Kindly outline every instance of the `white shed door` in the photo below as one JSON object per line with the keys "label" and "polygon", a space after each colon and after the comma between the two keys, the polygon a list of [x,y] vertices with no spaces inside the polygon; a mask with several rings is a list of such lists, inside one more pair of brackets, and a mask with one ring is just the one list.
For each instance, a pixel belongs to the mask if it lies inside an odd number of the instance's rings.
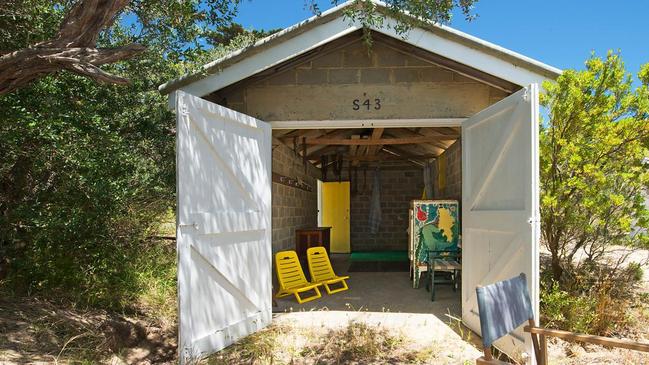
{"label": "white shed door", "polygon": [[269,324],[271,319],[271,129],[269,124],[178,90],[176,97],[177,127],[177,228],[179,319],[179,354],[182,362],[219,350]]}
{"label": "white shed door", "polygon": [[[462,285],[462,318],[466,325],[480,334],[480,324],[476,296],[476,287],[516,276],[522,272],[527,275],[530,295],[538,324],[539,287],[538,240],[540,230],[539,221],[538,88],[534,83],[467,119],[462,125],[462,252],[463,262]],[[532,357],[530,336],[520,330],[496,342],[496,346],[511,356],[517,356],[526,351]]]}

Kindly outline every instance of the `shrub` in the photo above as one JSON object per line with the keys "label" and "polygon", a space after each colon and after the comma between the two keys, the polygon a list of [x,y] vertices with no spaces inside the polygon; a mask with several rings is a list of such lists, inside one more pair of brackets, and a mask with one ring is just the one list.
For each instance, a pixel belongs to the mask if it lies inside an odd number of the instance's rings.
{"label": "shrub", "polygon": [[627,266],[617,267],[589,262],[584,262],[569,272],[570,280],[566,280],[561,284],[553,279],[547,269],[542,273],[541,288],[541,321],[545,326],[583,333],[602,335],[612,335],[625,332],[631,323],[628,313],[637,296],[635,288],[642,279],[642,271],[638,264],[632,263]]}
{"label": "shrub", "polygon": [[125,87],[98,85],[87,79],[65,74],[44,78],[14,93],[0,96],[0,201],[0,256],[9,258],[5,285],[16,294],[40,294],[72,300],[77,303],[118,309],[128,305],[142,288],[136,270],[161,255],[147,237],[161,216],[173,209],[175,185],[174,146],[174,116],[165,108],[166,100],[154,87],[173,74],[172,65],[166,65],[162,57],[151,54],[146,57],[121,66],[131,77],[133,83]]}

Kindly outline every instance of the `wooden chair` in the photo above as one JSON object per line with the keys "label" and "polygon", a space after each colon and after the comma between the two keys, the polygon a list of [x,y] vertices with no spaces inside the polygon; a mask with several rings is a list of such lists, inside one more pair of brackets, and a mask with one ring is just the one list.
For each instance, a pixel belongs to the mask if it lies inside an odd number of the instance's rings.
{"label": "wooden chair", "polygon": [[[278,298],[290,295],[294,295],[298,303],[300,304],[320,298],[321,294],[318,288],[321,284],[317,283],[309,283],[306,279],[297,255],[296,251],[280,251],[275,255],[276,265],[276,270],[280,288],[275,297]],[[309,291],[314,291],[314,294],[303,299],[300,294]]]}
{"label": "wooden chair", "polygon": [[[435,301],[435,284],[450,284],[454,292],[458,290],[461,267],[461,254],[459,250],[429,250],[427,253],[427,269],[426,269],[428,277],[426,287],[431,293],[431,301]],[[445,279],[435,274],[440,272],[448,273],[450,275],[450,279]]]}
{"label": "wooden chair", "polygon": [[[307,257],[308,265],[311,277],[311,282],[315,284],[320,284],[324,286],[328,294],[332,294],[343,291],[349,290],[346,281],[350,276],[340,276],[336,275],[329,260],[326,249],[323,247],[313,247],[308,249],[307,250]],[[341,283],[341,287],[331,290],[330,285]]]}
{"label": "wooden chair", "polygon": [[477,365],[492,365],[509,364],[492,358],[491,346],[496,340],[510,333],[527,321],[528,325],[523,328],[525,332],[530,333],[532,341],[536,363],[540,365],[547,365],[548,361],[547,354],[547,336],[557,337],[569,341],[575,341],[634,350],[649,352],[649,344],[613,338],[580,334],[564,331],[537,327],[535,323],[525,275],[521,273],[520,275],[511,279],[494,283],[490,285],[476,288],[482,336],[484,355],[476,360]]}

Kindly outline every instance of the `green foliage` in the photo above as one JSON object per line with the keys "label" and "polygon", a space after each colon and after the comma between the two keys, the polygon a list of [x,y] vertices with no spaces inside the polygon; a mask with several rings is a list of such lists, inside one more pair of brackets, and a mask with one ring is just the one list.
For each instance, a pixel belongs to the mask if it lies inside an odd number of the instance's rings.
{"label": "green foliage", "polygon": [[541,294],[542,321],[543,325],[552,328],[560,328],[566,330],[582,333],[591,333],[591,325],[595,318],[596,299],[592,297],[582,296],[575,296],[568,292],[560,289],[558,282],[551,282],[549,285],[542,287]]}
{"label": "green foliage", "polygon": [[[364,34],[364,40],[367,46],[371,46],[372,42],[371,33],[367,30],[372,26],[392,28],[398,33],[404,36],[415,26],[425,25],[431,22],[441,24],[451,22],[454,9],[459,9],[467,20],[472,20],[476,17],[472,12],[473,6],[479,0],[384,0],[385,8],[380,8],[373,0],[354,0],[355,4],[345,10],[345,16],[352,21],[357,21],[363,26]],[[309,7],[314,13],[319,14],[320,10],[315,0],[308,0]],[[387,14],[397,21],[393,24],[389,24],[384,21]],[[339,4],[341,0],[332,0],[332,4]]]}
{"label": "green foliage", "polygon": [[49,292],[61,294],[89,304],[106,305],[121,305],[129,301],[139,289],[134,270],[149,253],[140,249],[146,235],[158,217],[173,207],[174,185],[174,117],[166,108],[166,98],[157,93],[156,86],[176,73],[174,66],[165,61],[161,54],[150,50],[146,56],[117,66],[131,77],[133,83],[126,87],[100,85],[68,73],[42,79],[32,85],[0,99],[0,147],[4,152],[0,160],[0,244],[1,256],[9,258],[10,275],[8,279],[13,289],[21,293]]}
{"label": "green foliage", "polygon": [[0,50],[14,50],[49,39],[58,29],[67,8],[65,4],[69,2],[63,1],[27,0],[5,0],[0,3]]}
{"label": "green foliage", "polygon": [[[414,25],[409,17],[415,17],[427,21],[431,21],[439,23],[449,23],[452,19],[454,10],[458,8],[468,21],[476,17],[472,12],[474,4],[479,0],[419,0],[415,1],[411,0],[388,0],[383,2],[387,8],[387,12],[398,21],[397,30],[404,32],[411,28]],[[370,0],[355,0],[355,4],[348,14],[353,18],[360,20],[365,24],[383,24],[383,19],[377,8],[376,3]],[[309,0],[309,7],[316,13],[321,12],[314,0]],[[341,0],[332,0],[332,4],[339,4]]]}
{"label": "green foliage", "polygon": [[[649,186],[649,170],[646,165],[649,143],[649,65],[645,65],[639,75],[642,85],[634,90],[631,77],[625,70],[619,55],[610,52],[605,59],[592,56],[586,63],[586,69],[582,71],[566,70],[556,82],[543,85],[547,92],[541,99],[542,104],[550,109],[549,119],[541,128],[541,174],[542,190],[541,207],[543,240],[552,255],[551,269],[555,280],[561,282],[565,270],[570,270],[575,264],[575,254],[584,252],[588,261],[602,261],[610,246],[649,247],[649,239],[645,230],[649,225],[649,212],[644,203],[644,194]],[[636,234],[631,234],[634,229],[640,229]]]}
{"label": "green foliage", "polygon": [[543,325],[552,328],[558,328],[576,332],[608,336],[613,335],[624,334],[632,324],[630,311],[636,300],[636,289],[642,278],[642,271],[639,265],[634,263],[623,268],[612,268],[606,265],[599,265],[591,262],[577,268],[572,274],[571,281],[560,283],[554,280],[549,272],[543,273],[541,283],[541,315]]}
{"label": "green foliage", "polygon": [[245,29],[241,24],[233,23],[227,26],[219,26],[216,31],[211,33],[209,36],[210,43],[216,47],[223,46],[229,46],[234,43],[236,44],[236,40],[242,36],[248,35],[255,39],[263,38],[281,30],[282,29],[262,30],[254,30],[256,29],[249,30]]}

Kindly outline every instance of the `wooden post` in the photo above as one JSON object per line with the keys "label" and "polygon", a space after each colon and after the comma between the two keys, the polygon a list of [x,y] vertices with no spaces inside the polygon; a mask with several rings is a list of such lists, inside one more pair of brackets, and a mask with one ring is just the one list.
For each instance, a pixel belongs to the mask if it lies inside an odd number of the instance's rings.
{"label": "wooden post", "polygon": [[484,350],[484,356],[485,360],[489,361],[493,360],[493,356],[490,347],[485,347]]}
{"label": "wooden post", "polygon": [[[531,337],[533,345],[535,358],[537,365],[545,365],[545,361],[539,345],[539,339],[537,335],[531,333]],[[528,322],[531,327],[537,327],[533,318],[529,318]]]}
{"label": "wooden post", "polygon": [[542,354],[542,362],[538,365],[547,365],[548,361],[547,348],[547,338],[545,335],[541,334],[539,335],[540,345],[540,351]]}

